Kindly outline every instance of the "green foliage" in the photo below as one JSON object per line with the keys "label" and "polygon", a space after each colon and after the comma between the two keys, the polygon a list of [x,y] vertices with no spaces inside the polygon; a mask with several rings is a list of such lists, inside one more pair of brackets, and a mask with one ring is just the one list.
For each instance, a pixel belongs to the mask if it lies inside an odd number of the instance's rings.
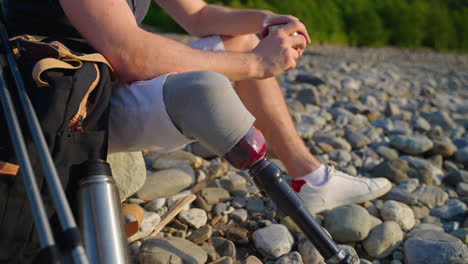
{"label": "green foliage", "polygon": [[[206,2],[240,8],[254,8],[267,9],[280,14],[290,14],[299,18],[306,26],[314,42],[329,42],[363,46],[371,46],[392,45],[402,47],[429,47],[438,50],[451,50],[468,52],[468,0],[287,0],[208,0]],[[184,32],[162,9],[153,4],[144,22],[155,27],[160,31],[173,32]]]}

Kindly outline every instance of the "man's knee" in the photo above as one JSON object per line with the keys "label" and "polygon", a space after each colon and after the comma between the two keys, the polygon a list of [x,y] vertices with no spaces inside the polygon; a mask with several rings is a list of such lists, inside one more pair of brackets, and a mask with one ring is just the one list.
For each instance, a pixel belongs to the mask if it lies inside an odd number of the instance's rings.
{"label": "man's knee", "polygon": [[258,37],[254,34],[246,34],[248,35],[243,35],[232,37],[222,37],[223,43],[226,50],[230,51],[243,52],[247,52],[252,50],[257,46],[260,41]]}

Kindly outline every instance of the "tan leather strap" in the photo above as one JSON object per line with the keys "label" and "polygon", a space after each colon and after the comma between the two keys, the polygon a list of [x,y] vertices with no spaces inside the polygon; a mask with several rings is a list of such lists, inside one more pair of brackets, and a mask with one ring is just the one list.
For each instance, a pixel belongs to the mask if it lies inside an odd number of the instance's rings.
{"label": "tan leather strap", "polygon": [[15,164],[10,163],[2,161],[0,161],[0,174],[15,175],[16,175],[19,169],[19,166]]}
{"label": "tan leather strap", "polygon": [[36,63],[32,71],[32,76],[38,86],[41,87],[48,86],[49,84],[41,79],[41,74],[45,71],[51,69],[78,69],[82,67],[82,62],[80,61],[70,61],[68,62],[60,60],[53,58],[45,58]]}

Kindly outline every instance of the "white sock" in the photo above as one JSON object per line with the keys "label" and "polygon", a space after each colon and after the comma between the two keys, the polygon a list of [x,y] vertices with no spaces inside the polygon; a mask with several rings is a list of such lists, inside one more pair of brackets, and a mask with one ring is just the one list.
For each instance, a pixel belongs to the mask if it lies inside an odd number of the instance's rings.
{"label": "white sock", "polygon": [[322,165],[319,168],[309,173],[302,177],[295,179],[296,180],[304,180],[314,186],[320,186],[327,182],[328,178],[328,171],[326,166]]}

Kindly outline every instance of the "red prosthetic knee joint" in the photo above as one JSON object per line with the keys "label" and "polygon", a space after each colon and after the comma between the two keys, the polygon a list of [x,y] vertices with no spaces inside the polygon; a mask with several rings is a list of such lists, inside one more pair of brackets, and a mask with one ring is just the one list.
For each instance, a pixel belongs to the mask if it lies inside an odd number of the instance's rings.
{"label": "red prosthetic knee joint", "polygon": [[247,133],[229,152],[225,154],[224,158],[235,168],[243,170],[248,169],[254,165],[258,161],[264,157],[266,152],[266,143],[264,137],[261,132],[254,127],[252,127]]}

